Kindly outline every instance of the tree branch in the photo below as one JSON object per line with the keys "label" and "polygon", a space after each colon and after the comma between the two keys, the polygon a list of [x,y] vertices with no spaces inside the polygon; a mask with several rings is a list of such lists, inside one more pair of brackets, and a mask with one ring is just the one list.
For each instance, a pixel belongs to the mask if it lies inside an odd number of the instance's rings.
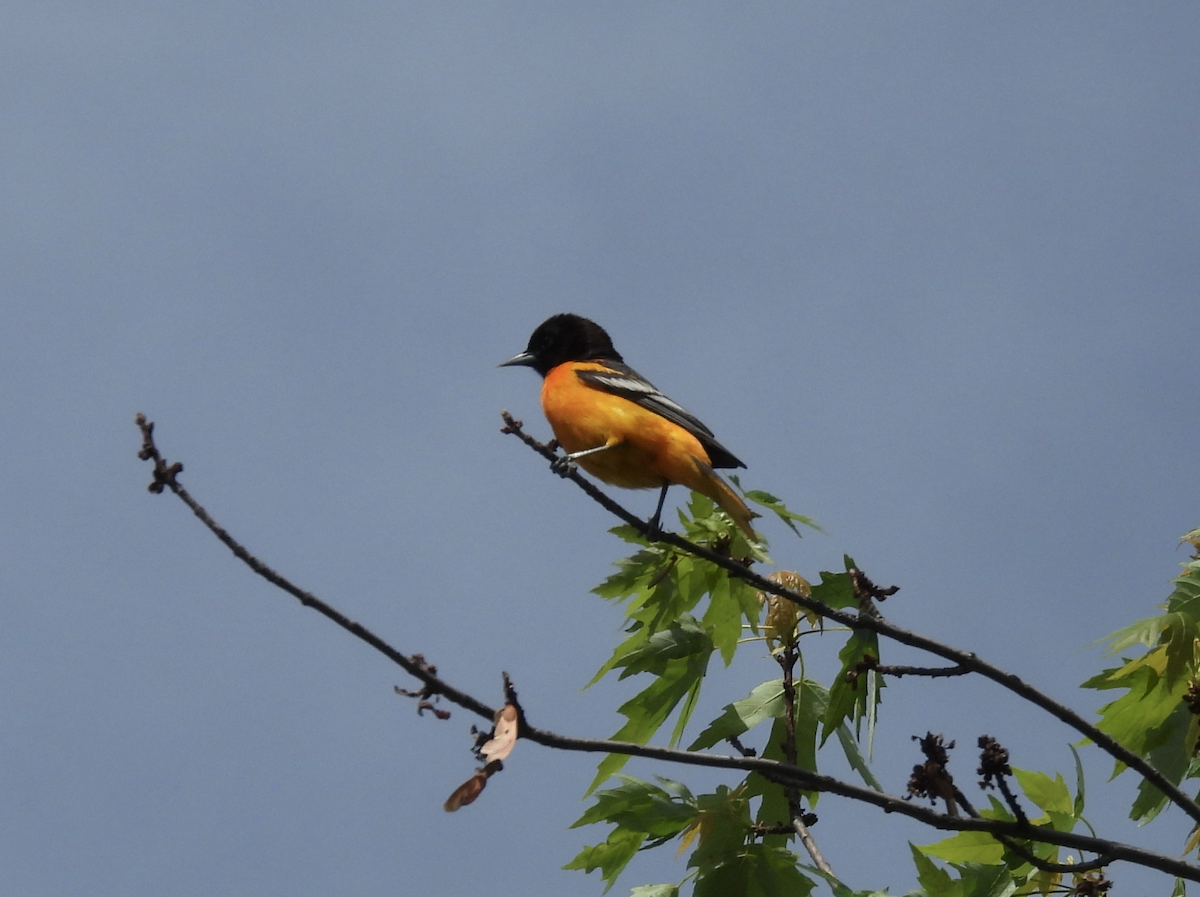
{"label": "tree branch", "polygon": [[607,740],[570,737],[530,727],[522,732],[522,737],[548,747],[574,751],[614,753],[689,765],[757,772],[771,780],[786,785],[791,784],[801,789],[830,793],[876,806],[886,812],[907,816],[943,831],[976,831],[1023,840],[1042,842],[1131,862],[1188,880],[1200,882],[1200,866],[1124,843],[1056,830],[1048,826],[1024,825],[1017,822],[970,816],[953,817],[891,795],[764,758],[737,757]]}
{"label": "tree branch", "polygon": [[[786,787],[831,793],[878,807],[886,812],[901,814],[942,830],[987,832],[998,836],[1053,844],[1133,863],[1188,880],[1200,882],[1200,867],[1128,844],[1058,831],[1048,827],[974,817],[952,817],[899,798],[777,761],[750,756],[737,757],[608,740],[570,737],[524,724],[519,728],[519,738],[550,748],[578,752],[622,754],[687,765],[755,772]],[[439,696],[490,721],[495,720],[495,709],[443,681],[420,655],[406,656],[368,630],[308,592],[301,589],[257,559],[220,527],[177,480],[183,464],[167,464],[153,443],[153,424],[140,414],[136,418],[144,440],[138,457],[155,462],[154,478],[149,490],[156,493],[170,488],[216,537],[253,571],[389,658],[424,685],[423,694]],[[777,586],[763,579],[773,593],[779,594]]]}
{"label": "tree branch", "polygon": [[[949,660],[959,669],[977,673],[1025,699],[1083,735],[1111,756],[1139,774],[1200,825],[1200,805],[1145,760],[1066,706],[1026,683],[1017,676],[983,660],[973,653],[960,650],[888,622],[876,611],[856,614],[840,610],[770,580],[738,561],[669,532],[656,533],[657,540],[715,564],[761,591],[778,596],[852,629],[869,629],[892,640]],[[650,541],[651,536],[647,524],[603,493],[576,470],[560,472],[613,514],[632,526]],[[504,410],[502,432],[515,435],[544,457],[554,460],[557,456],[553,449],[522,432],[522,424]]]}
{"label": "tree branch", "polygon": [[944,678],[965,675],[972,671],[960,665],[940,668],[926,668],[898,665],[881,665],[877,663],[863,665],[865,669],[871,669],[882,675],[899,678],[907,675],[934,678]]}

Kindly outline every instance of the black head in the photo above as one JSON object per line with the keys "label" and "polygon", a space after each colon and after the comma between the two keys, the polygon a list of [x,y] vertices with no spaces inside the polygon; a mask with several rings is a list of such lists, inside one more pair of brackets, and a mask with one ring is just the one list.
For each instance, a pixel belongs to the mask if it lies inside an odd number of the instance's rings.
{"label": "black head", "polygon": [[613,346],[610,337],[602,327],[590,320],[574,314],[566,313],[552,316],[535,329],[525,351],[504,362],[500,366],[524,365],[532,367],[543,376],[556,366],[571,361],[595,361],[602,360],[622,362],[622,358]]}

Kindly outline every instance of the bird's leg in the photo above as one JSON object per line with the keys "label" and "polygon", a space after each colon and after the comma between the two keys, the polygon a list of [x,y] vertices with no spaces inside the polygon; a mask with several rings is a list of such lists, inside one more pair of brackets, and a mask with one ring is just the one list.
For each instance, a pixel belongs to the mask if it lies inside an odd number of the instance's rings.
{"label": "bird's leg", "polygon": [[596,447],[567,454],[552,461],[551,466],[552,470],[562,476],[567,476],[575,467],[575,461],[579,458],[612,448],[619,443],[611,442]]}
{"label": "bird's leg", "polygon": [[649,540],[653,542],[658,541],[662,531],[660,525],[660,518],[669,486],[669,483],[664,482],[654,514],[647,524],[648,529],[647,536]]}

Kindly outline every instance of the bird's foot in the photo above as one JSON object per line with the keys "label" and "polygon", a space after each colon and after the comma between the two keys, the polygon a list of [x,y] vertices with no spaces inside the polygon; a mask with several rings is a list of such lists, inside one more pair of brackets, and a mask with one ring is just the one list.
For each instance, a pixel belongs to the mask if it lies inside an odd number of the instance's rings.
{"label": "bird's foot", "polygon": [[665,531],[661,528],[659,516],[657,515],[647,521],[645,535],[648,541],[652,543],[660,541]]}
{"label": "bird's foot", "polygon": [[563,455],[555,458],[551,463],[551,470],[555,473],[563,477],[567,477],[574,473],[577,468],[575,462],[571,459],[569,455]]}

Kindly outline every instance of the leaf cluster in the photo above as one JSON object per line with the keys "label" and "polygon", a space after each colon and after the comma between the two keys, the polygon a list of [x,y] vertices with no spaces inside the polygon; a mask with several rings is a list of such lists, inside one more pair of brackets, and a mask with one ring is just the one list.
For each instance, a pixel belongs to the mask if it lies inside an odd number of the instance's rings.
{"label": "leaf cluster", "polygon": [[[673,718],[668,744],[677,745],[691,719],[714,656],[727,667],[744,644],[765,645],[763,615],[769,598],[718,565],[663,543],[650,544],[632,526],[618,526],[611,532],[636,548],[594,592],[625,607],[625,637],[591,681],[614,673],[621,679],[643,675],[647,685],[618,709],[626,721],[611,738],[646,744]],[[791,823],[794,812],[785,789],[753,772],[736,786],[695,797],[681,784],[659,778],[657,786],[620,773],[629,757],[611,753],[601,761],[589,791],[596,801],[575,825],[606,822],[614,827],[605,842],[585,848],[566,868],[600,871],[609,887],[637,852],[678,838],[680,852],[690,849],[694,894],[807,894],[814,882],[799,871],[799,857],[787,847],[795,836]],[[859,746],[862,722],[873,725],[882,682],[878,674],[847,675],[878,654],[878,638],[873,632],[857,631],[847,637],[839,655],[843,668],[830,688],[810,678],[773,677],[723,709],[687,747],[694,752],[739,739],[759,726],[770,727],[760,755],[816,772],[818,750],[832,734],[848,762],[871,788],[880,789]],[[726,516],[706,497],[693,493],[687,513],[679,516],[686,538],[699,544],[752,554]],[[823,573],[810,594],[836,608],[852,607],[856,600],[848,572]],[[795,645],[800,628],[819,633],[819,618],[792,613],[787,634],[767,614],[769,633],[777,656],[783,644]],[[809,520],[791,512],[773,495],[751,493],[790,525]],[[616,775],[619,786],[595,792]],[[801,795],[815,806],[819,793],[808,792]]]}
{"label": "leaf cluster", "polygon": [[[1061,864],[1060,848],[1055,845],[1031,840],[1004,842],[985,832],[966,831],[930,845],[911,847],[919,882],[926,892],[934,897],[965,897],[972,894],[994,893],[997,886],[1008,892],[1024,894],[1047,894],[1063,889],[1066,873],[1045,868],[1048,864]],[[1080,822],[1086,823],[1083,817],[1085,794],[1082,767],[1075,753],[1077,790],[1073,796],[1061,774],[1052,777],[1044,773],[1016,769],[1012,771],[1027,801],[1044,812],[1039,816],[1027,817],[1029,822],[1063,832],[1072,832]],[[994,796],[989,796],[989,805],[979,811],[980,817],[1010,822],[1018,820],[1011,809]],[[930,858],[946,861],[951,870],[939,868]],[[1041,868],[1030,860],[1031,856],[1042,862]]]}
{"label": "leaf cluster", "polygon": [[[1135,622],[1104,639],[1109,657],[1138,646],[1146,649],[1135,657],[1123,657],[1121,666],[1107,669],[1083,683],[1083,687],[1102,691],[1123,690],[1124,694],[1101,707],[1099,728],[1152,763],[1173,784],[1200,777],[1200,716],[1200,683],[1197,670],[1200,665],[1200,557],[1194,557],[1184,564],[1182,574],[1173,581],[1174,590],[1161,606],[1162,614]],[[1129,816],[1140,823],[1150,822],[1167,806],[1167,797],[1150,783],[1142,781]],[[1182,537],[1200,552],[1200,529]],[[1200,827],[1195,828],[1188,846],[1190,852],[1200,847]],[[1116,763],[1114,776],[1124,771],[1125,765]]]}
{"label": "leaf cluster", "polygon": [[[611,531],[636,549],[594,593],[625,608],[624,638],[592,679],[637,677],[644,685],[618,709],[625,721],[612,739],[646,744],[670,724],[668,744],[680,745],[716,656],[727,668],[741,647],[752,643],[782,671],[724,707],[687,745],[688,751],[707,751],[726,743],[740,752],[817,773],[818,758],[831,736],[849,765],[869,788],[884,791],[867,762],[866,749],[878,720],[884,682],[878,631],[868,625],[825,629],[819,616],[775,595],[762,594],[722,566],[668,543],[649,543],[628,524]],[[583,849],[565,868],[600,872],[608,890],[638,852],[674,843],[679,854],[689,853],[687,877],[681,882],[634,888],[636,897],[669,897],[690,883],[694,895],[807,895],[823,878],[837,897],[854,897],[855,893],[810,849],[813,866],[800,856],[802,801],[815,808],[820,791],[787,786],[758,772],[696,796],[683,783],[662,778],[650,783],[623,773],[627,754],[606,754],[588,791],[594,801],[574,825],[608,824],[608,839]],[[1113,653],[1141,643],[1148,651],[1084,683],[1085,687],[1126,692],[1102,709],[1100,728],[1178,782],[1200,773],[1196,756],[1200,692],[1195,673],[1200,652],[1200,559],[1188,563],[1161,615],[1114,634],[1108,642]],[[1110,884],[1097,869],[1106,859],[1080,866],[1086,859],[1036,836],[1002,837],[988,831],[968,830],[911,851],[922,893],[930,895],[1100,893]],[[954,792],[973,818],[1067,834],[1084,825],[1084,773],[1077,754],[1074,794],[1060,775],[1004,767],[1001,798],[993,793],[979,811],[958,790]],[[679,514],[686,539],[706,548],[763,560],[766,546],[739,544],[740,534],[708,498],[694,494],[685,514]],[[847,556],[844,572],[823,572],[812,587],[798,574],[780,571],[769,578],[834,609],[874,613],[856,587],[854,561]],[[826,684],[804,674],[801,635],[838,640],[838,673]],[[1144,781],[1131,816],[1148,822],[1168,803],[1165,795]],[[761,503],[788,524],[813,524],[764,492]],[[742,745],[757,732],[765,739],[756,751]],[[947,814],[956,816],[955,801],[947,796]]]}

